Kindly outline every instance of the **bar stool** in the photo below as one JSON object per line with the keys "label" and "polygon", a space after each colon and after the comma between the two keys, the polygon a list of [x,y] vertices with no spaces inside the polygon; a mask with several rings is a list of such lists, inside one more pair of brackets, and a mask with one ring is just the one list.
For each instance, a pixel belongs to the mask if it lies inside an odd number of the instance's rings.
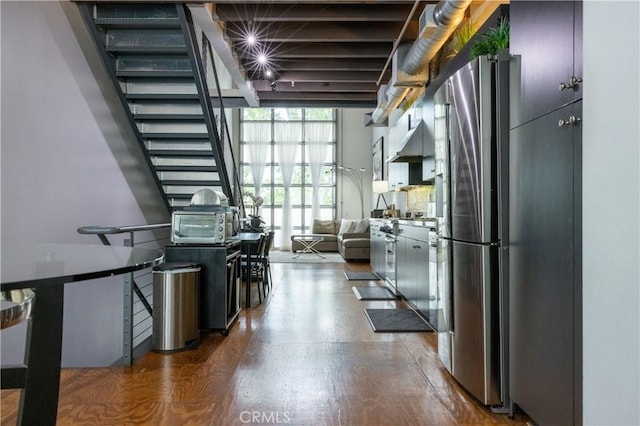
{"label": "bar stool", "polygon": [[[35,293],[29,289],[20,289],[22,290],[0,291],[0,329],[8,328],[17,324],[23,321],[30,321],[33,304],[35,300]],[[28,356],[28,350],[25,350],[25,364],[19,365],[9,365],[1,367],[0,384],[0,389],[25,389],[27,370],[26,360]],[[28,327],[26,340],[28,349],[30,338],[30,327]]]}
{"label": "bar stool", "polygon": [[32,290],[26,289],[21,290],[1,291],[0,294],[0,329],[4,329],[10,327],[30,318],[32,305],[35,298],[35,294]]}

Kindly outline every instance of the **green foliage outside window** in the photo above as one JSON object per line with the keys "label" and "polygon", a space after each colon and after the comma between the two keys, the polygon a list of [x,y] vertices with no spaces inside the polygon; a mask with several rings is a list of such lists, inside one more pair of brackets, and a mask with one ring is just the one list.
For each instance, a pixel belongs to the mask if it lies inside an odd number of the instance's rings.
{"label": "green foliage outside window", "polygon": [[242,119],[248,121],[258,121],[263,120],[267,121],[271,119],[271,108],[244,108],[242,111]]}
{"label": "green foliage outside window", "polygon": [[334,120],[335,114],[335,110],[331,109],[323,108],[318,108],[314,109],[305,109],[305,120],[322,121],[330,121]]}

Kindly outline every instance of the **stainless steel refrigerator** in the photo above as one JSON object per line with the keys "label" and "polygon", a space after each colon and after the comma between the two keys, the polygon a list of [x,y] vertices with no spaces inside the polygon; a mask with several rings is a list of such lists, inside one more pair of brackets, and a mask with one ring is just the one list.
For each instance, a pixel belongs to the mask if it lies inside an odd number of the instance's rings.
{"label": "stainless steel refrigerator", "polygon": [[439,298],[438,349],[443,363],[460,384],[486,405],[506,406],[502,393],[506,387],[506,357],[505,284],[506,252],[501,242],[506,241],[507,224],[508,164],[507,141],[508,135],[508,60],[482,57],[473,60],[447,79],[434,95],[435,113],[437,228],[438,234],[438,294]]}

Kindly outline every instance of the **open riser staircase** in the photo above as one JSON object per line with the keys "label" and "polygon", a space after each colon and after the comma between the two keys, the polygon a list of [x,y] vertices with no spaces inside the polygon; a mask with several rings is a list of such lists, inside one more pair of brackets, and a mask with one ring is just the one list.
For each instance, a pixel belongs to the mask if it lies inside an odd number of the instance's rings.
{"label": "open riser staircase", "polygon": [[202,51],[208,52],[202,44],[202,36],[193,23],[187,5],[168,3],[157,4],[101,3],[78,3],[85,22],[92,35],[147,159],[169,210],[189,204],[192,194],[199,189],[206,188],[222,191],[229,199],[231,206],[235,203],[224,161],[224,153],[213,106],[205,76]]}

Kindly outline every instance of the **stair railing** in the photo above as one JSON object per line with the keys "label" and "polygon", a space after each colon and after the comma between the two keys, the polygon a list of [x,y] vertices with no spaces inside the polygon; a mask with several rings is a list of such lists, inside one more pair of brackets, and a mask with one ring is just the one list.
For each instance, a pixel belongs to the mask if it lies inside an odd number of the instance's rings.
{"label": "stair railing", "polygon": [[[178,15],[180,19],[188,54],[190,60],[195,81],[203,112],[204,120],[210,136],[212,136],[211,144],[214,157],[218,166],[218,174],[223,191],[228,196],[231,206],[236,204],[225,165],[224,158],[223,147],[215,120],[215,115],[213,111],[213,107],[207,83],[207,79],[201,53],[199,49],[198,42],[193,20],[186,4],[176,4]],[[203,40],[206,35],[202,32]]]}
{"label": "stair railing", "polygon": [[[206,53],[208,52],[215,81],[215,85],[220,104],[221,118],[221,132],[224,128],[224,133],[221,138],[224,142],[225,138],[227,142],[232,163],[233,179],[235,186],[235,190],[234,195],[240,209],[241,217],[246,217],[246,214],[244,202],[241,191],[241,187],[237,165],[233,149],[227,118],[225,112],[224,102],[220,86],[220,82],[217,69],[215,62],[213,49],[211,44],[203,32],[203,57],[206,57]],[[204,61],[205,66],[208,61]]]}
{"label": "stair railing", "polygon": [[[145,290],[150,296],[152,289],[152,278],[148,270],[139,272],[134,278],[134,272],[123,274],[123,344],[122,361],[124,366],[130,366],[133,361],[133,353],[138,344],[147,339],[151,334],[153,308],[145,295]],[[144,245],[162,249],[166,246],[170,239],[169,232],[163,232],[171,229],[171,223],[163,223],[147,225],[112,227],[94,226],[84,226],[77,229],[77,233],[96,235],[104,245],[112,245],[107,235],[128,234],[130,235],[122,241],[124,246],[131,247]],[[133,237],[139,232],[152,233],[152,238],[136,241]],[[136,295],[141,307],[134,303],[134,294]]]}
{"label": "stair railing", "polygon": [[[197,29],[188,6],[178,4],[177,6],[183,27],[183,31],[189,48],[190,56],[194,70],[199,71],[193,75],[200,78],[202,83],[198,87],[199,93],[206,93],[205,100],[201,100],[203,110],[209,118],[214,117],[212,101],[208,95],[207,67],[211,66],[213,73],[215,86],[220,107],[220,127],[216,125],[215,120],[207,121],[207,126],[211,126],[211,130],[214,135],[214,149],[221,160],[221,168],[228,166],[224,160],[224,149],[228,148],[231,159],[231,169],[234,176],[230,179],[226,170],[219,170],[222,186],[228,189],[231,204],[240,207],[241,215],[245,216],[245,208],[241,190],[238,169],[234,154],[227,118],[225,112],[224,99],[221,91],[218,73],[214,58],[214,52],[205,32]],[[198,39],[196,32],[201,36],[201,46],[198,45]],[[225,146],[225,139],[228,144]]]}

